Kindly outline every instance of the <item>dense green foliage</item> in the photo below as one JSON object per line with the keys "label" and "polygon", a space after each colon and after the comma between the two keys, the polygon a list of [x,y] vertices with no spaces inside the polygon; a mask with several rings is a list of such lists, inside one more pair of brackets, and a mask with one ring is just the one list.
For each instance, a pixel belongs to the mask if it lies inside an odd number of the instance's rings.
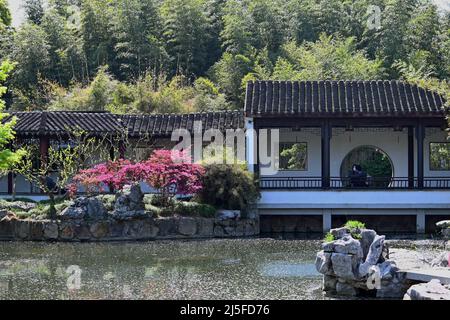
{"label": "dense green foliage", "polygon": [[[10,144],[14,138],[14,131],[13,129],[17,119],[14,118],[6,122],[2,122],[2,119],[8,115],[2,112],[4,108],[4,101],[0,99],[0,171],[0,175],[6,172],[19,161],[24,154],[24,150],[11,150]],[[9,74],[12,70],[14,66],[7,61],[3,61],[0,66],[0,84],[4,82]],[[6,87],[0,85],[0,98],[6,91]]]}
{"label": "dense green foliage", "polygon": [[202,178],[203,189],[198,194],[201,203],[209,204],[217,208],[233,210],[241,210],[246,213],[256,201],[260,195],[252,174],[245,169],[240,165],[211,164],[205,166],[206,172]]}
{"label": "dense green foliage", "polygon": [[[245,81],[252,79],[309,80],[332,79],[393,79],[401,77],[400,63],[420,72],[435,81],[446,79],[450,76],[450,13],[441,13],[431,0],[198,0],[48,0],[48,6],[42,6],[43,0],[25,0],[26,22],[16,30],[11,27],[11,16],[6,6],[6,1],[0,0],[0,61],[8,58],[18,63],[10,81],[11,96],[7,101],[12,108],[25,110],[48,109],[69,109],[110,110],[114,112],[181,112],[211,109],[242,108]],[[380,27],[372,27],[367,23],[371,18],[370,5],[378,5],[381,11]]]}

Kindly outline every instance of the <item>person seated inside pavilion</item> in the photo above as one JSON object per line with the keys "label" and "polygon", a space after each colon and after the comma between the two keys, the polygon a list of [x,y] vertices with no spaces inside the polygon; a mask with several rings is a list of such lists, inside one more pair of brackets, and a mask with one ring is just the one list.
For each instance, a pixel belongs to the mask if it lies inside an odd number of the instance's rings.
{"label": "person seated inside pavilion", "polygon": [[368,187],[368,177],[366,172],[364,172],[361,166],[357,164],[352,165],[352,169],[349,173],[349,178],[350,186],[354,188]]}

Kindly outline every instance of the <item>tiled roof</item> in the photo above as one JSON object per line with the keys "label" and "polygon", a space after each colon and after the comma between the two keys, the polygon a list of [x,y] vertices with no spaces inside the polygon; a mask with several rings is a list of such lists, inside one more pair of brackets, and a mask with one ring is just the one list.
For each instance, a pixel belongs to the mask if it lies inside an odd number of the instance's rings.
{"label": "tiled roof", "polygon": [[79,129],[92,134],[118,134],[128,129],[130,136],[148,135],[155,136],[171,136],[172,130],[182,128],[192,131],[194,121],[201,121],[203,131],[212,128],[224,131],[228,129],[244,128],[244,114],[240,111],[224,111],[184,114],[163,114],[141,115],[118,115],[105,112],[93,112],[43,111],[41,112],[11,112],[9,117],[7,117],[2,121],[8,121],[12,116],[16,116],[18,119],[15,129],[17,136],[31,136],[54,135],[64,134],[68,130],[72,130]]}
{"label": "tiled roof", "polygon": [[170,136],[174,129],[186,129],[193,133],[193,126],[195,121],[202,121],[202,130],[214,129],[218,129],[223,132],[227,129],[231,129],[244,128],[245,124],[244,119],[244,115],[242,111],[218,111],[216,112],[211,112],[184,114],[167,114],[145,115],[123,115],[121,116],[123,123],[127,126],[129,134],[132,136],[138,136],[144,134],[148,134],[154,136]]}
{"label": "tiled roof", "polygon": [[56,135],[65,133],[69,130],[81,130],[89,133],[100,134],[113,134],[123,130],[123,126],[116,116],[112,114],[104,112],[79,112],[57,111],[53,112],[41,111],[33,112],[10,112],[11,116],[15,116],[18,120],[15,127],[16,134],[22,136]]}
{"label": "tiled roof", "polygon": [[325,116],[329,115],[340,116],[374,116],[378,115],[391,116],[439,116],[443,115],[444,99],[438,94],[401,81],[278,81],[257,81],[247,83],[245,110],[247,116],[256,116],[284,115],[288,116],[294,114],[301,116]]}

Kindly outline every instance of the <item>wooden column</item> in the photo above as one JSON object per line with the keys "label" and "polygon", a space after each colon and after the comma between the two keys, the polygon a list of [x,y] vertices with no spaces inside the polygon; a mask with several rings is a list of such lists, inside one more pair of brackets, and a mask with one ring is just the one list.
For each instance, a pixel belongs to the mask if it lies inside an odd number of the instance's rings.
{"label": "wooden column", "polygon": [[255,139],[256,145],[256,152],[254,168],[254,175],[257,177],[261,176],[260,175],[260,145],[259,128],[256,127],[255,129],[256,141]]}
{"label": "wooden column", "polygon": [[40,140],[40,157],[42,162],[44,163],[46,162],[48,157],[49,143],[49,138],[47,137],[41,137]]}
{"label": "wooden column", "polygon": [[321,147],[322,181],[322,189],[326,189],[330,187],[330,144],[332,135],[330,122],[327,120],[323,120],[321,127]]}
{"label": "wooden column", "polygon": [[111,161],[114,161],[115,159],[115,150],[114,146],[112,146],[110,147],[109,156]]}
{"label": "wooden column", "polygon": [[422,122],[420,120],[416,128],[417,150],[417,172],[418,184],[418,188],[423,188],[424,186],[424,144],[425,132],[425,128]]}
{"label": "wooden column", "polygon": [[7,191],[9,195],[12,195],[13,193],[13,173],[11,172],[9,172],[7,177],[8,181],[7,180],[8,186],[7,184],[8,190],[9,191]]}
{"label": "wooden column", "polygon": [[125,159],[126,146],[125,145],[124,141],[120,141],[119,144],[119,158],[121,159]]}
{"label": "wooden column", "polygon": [[413,187],[414,189],[414,179],[415,173],[414,162],[414,127],[408,127],[408,187],[412,189]]}
{"label": "wooden column", "polygon": [[[48,154],[50,141],[49,138],[44,136],[45,137],[40,137],[40,146],[39,144],[40,155],[41,167],[45,166],[48,160]],[[33,185],[30,181],[30,193],[33,193]],[[43,193],[43,190],[41,190],[41,193]]]}

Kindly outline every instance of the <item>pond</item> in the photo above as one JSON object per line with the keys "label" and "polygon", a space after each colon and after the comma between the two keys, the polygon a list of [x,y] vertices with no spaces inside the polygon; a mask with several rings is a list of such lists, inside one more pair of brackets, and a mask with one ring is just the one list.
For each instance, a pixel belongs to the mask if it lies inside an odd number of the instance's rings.
{"label": "pond", "polygon": [[177,241],[163,241],[132,243],[6,243],[0,243],[0,299],[315,299],[323,299],[321,288],[322,277],[315,271],[314,262],[316,253],[320,248],[320,241],[309,240],[238,239],[233,240]]}

